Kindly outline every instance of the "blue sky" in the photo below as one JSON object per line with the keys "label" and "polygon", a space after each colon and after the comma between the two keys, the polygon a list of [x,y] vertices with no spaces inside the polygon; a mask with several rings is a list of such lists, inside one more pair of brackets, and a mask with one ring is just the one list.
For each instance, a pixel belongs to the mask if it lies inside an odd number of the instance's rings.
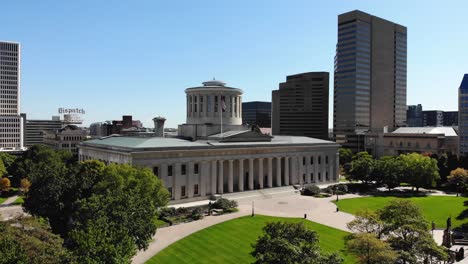
{"label": "blue sky", "polygon": [[467,17],[468,1],[431,1],[409,0],[401,1],[351,0],[303,1],[295,0],[177,1],[136,0],[132,1],[30,1],[1,1],[2,23],[0,27],[0,40],[19,41],[22,45],[22,110],[31,118],[49,118],[56,113],[59,107],[84,108],[86,124],[98,121],[120,119],[121,115],[130,114],[150,127],[154,116],[166,116],[169,128],[185,122],[185,88],[195,86],[214,77],[244,90],[243,101],[271,100],[271,90],[278,88],[278,83],[285,80],[286,75],[310,71],[330,71],[330,112],[332,111],[333,83],[333,62],[337,37],[337,14],[358,9],[408,27],[408,104],[422,103],[425,109],[457,110],[457,91],[464,73],[468,73],[468,22]]}

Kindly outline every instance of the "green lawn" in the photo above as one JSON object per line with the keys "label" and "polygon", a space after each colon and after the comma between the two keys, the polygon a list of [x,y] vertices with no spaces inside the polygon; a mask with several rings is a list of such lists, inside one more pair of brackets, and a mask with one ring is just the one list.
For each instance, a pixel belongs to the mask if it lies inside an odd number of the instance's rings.
{"label": "green lawn", "polygon": [[1,204],[8,198],[1,198],[0,196],[0,204]]}
{"label": "green lawn", "polygon": [[13,204],[16,205],[22,205],[24,202],[24,197],[21,196],[19,197],[15,200]]}
{"label": "green lawn", "polygon": [[415,197],[407,198],[385,197],[369,197],[348,199],[344,199],[337,202],[340,210],[348,213],[355,214],[356,212],[365,208],[374,211],[383,207],[391,200],[396,199],[408,199],[419,205],[422,210],[423,214],[430,223],[434,219],[437,228],[446,228],[446,221],[449,216],[452,216],[452,225],[456,227],[468,221],[468,219],[464,219],[460,220],[456,219],[464,210],[468,210],[468,207],[464,206],[464,201],[468,201],[468,198],[463,197],[443,196],[429,196],[427,197]]}
{"label": "green lawn", "polygon": [[352,256],[346,255],[345,248],[344,239],[349,233],[305,220],[297,218],[281,218],[258,215],[254,217],[247,216],[221,223],[195,233],[187,237],[176,242],[154,256],[147,263],[175,263],[179,264],[188,263],[252,263],[255,259],[249,254],[252,250],[251,246],[262,233],[262,229],[265,224],[272,221],[303,222],[308,227],[318,233],[321,248],[327,252],[336,251],[340,251],[342,256],[346,259],[344,263],[357,263]]}

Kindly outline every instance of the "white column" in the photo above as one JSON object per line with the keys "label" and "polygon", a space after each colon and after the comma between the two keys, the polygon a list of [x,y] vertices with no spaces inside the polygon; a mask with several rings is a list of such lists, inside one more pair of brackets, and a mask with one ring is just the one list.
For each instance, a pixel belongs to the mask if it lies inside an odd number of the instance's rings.
{"label": "white column", "polygon": [[233,160],[229,160],[229,164],[228,185],[228,192],[231,193],[233,192]]}
{"label": "white column", "polygon": [[319,163],[318,165],[319,159],[319,155],[314,155],[314,183],[318,183],[319,181],[318,176],[319,171],[320,173],[319,168]]}
{"label": "white column", "polygon": [[299,181],[297,177],[298,174],[297,169],[297,160],[296,156],[292,156],[291,158],[290,156],[290,184],[299,184]]}
{"label": "white column", "polygon": [[259,158],[258,161],[259,174],[258,176],[259,188],[262,189],[263,189],[264,181],[263,163],[264,158]]}
{"label": "white column", "polygon": [[272,163],[272,159],[274,158],[268,158],[268,178],[267,187],[269,188],[273,187],[273,176]]}
{"label": "white column", "polygon": [[211,195],[212,195],[216,194],[216,190],[217,184],[216,186],[217,180],[217,162],[218,161],[214,160],[212,161],[211,162]]}
{"label": "white column", "polygon": [[340,166],[339,165],[339,155],[338,151],[335,155],[335,161],[334,159],[335,166],[334,171],[335,175],[334,175],[335,177],[335,181],[339,181]]}
{"label": "white column", "polygon": [[326,167],[325,161],[325,157],[324,153],[321,153],[321,162],[320,167],[322,182],[325,182],[326,181],[325,177]]}
{"label": "white column", "polygon": [[188,166],[187,185],[186,189],[187,195],[188,198],[192,198],[194,194],[194,176],[195,178],[194,171],[194,163],[189,161]]}
{"label": "white column", "polygon": [[218,194],[223,194],[224,181],[223,180],[224,177],[223,172],[223,166],[224,162],[223,160],[219,160],[219,165],[218,182]]}
{"label": "white column", "polygon": [[305,168],[306,174],[306,183],[311,183],[311,158],[310,156],[306,156],[305,159],[305,166],[306,170]]}
{"label": "white column", "polygon": [[209,175],[209,171],[208,164],[206,161],[202,161],[200,167],[200,175],[199,173],[200,181],[200,195],[202,196],[206,196],[206,179]]}
{"label": "white column", "polygon": [[248,182],[248,186],[249,190],[254,190],[254,173],[253,158],[250,158],[249,161],[249,167]]}
{"label": "white column", "polygon": [[175,200],[179,200],[181,197],[181,187],[180,183],[181,173],[181,163],[176,163],[175,166],[175,172],[173,173],[174,181],[173,191],[174,193],[174,198]]}
{"label": "white column", "polygon": [[239,159],[239,176],[238,181],[239,187],[238,185],[239,191],[244,191],[244,159]]}
{"label": "white column", "polygon": [[303,156],[296,156],[298,168],[298,172],[299,182],[300,185],[304,185],[304,176],[303,178],[304,171],[303,160]]}
{"label": "white column", "polygon": [[280,187],[281,185],[282,187],[281,174],[281,157],[276,157],[277,164],[276,169],[276,186]]}
{"label": "white column", "polygon": [[284,160],[285,167],[284,168],[284,185],[288,186],[290,185],[289,172],[289,157],[285,157]]}

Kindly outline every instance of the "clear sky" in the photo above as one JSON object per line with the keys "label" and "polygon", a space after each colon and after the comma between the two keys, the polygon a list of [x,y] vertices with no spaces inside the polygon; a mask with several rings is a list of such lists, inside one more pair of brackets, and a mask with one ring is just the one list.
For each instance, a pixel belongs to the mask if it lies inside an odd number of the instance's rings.
{"label": "clear sky", "polygon": [[278,83],[285,80],[286,75],[310,71],[330,71],[330,112],[332,111],[334,54],[337,37],[337,14],[357,9],[403,25],[408,27],[408,104],[422,103],[424,109],[457,110],[457,91],[464,73],[468,73],[468,1],[372,0],[328,0],[324,1],[292,0],[178,1],[147,0],[109,1],[84,0],[76,1],[1,1],[0,40],[19,41],[22,45],[22,112],[28,113],[28,118],[44,119],[56,114],[58,107],[84,108],[86,124],[98,121],[120,119],[121,115],[130,114],[152,127],[152,118],[159,115],[167,118],[167,128],[185,122],[185,88],[199,85],[204,81],[214,77],[244,90],[243,101],[271,100],[271,90],[278,88]]}

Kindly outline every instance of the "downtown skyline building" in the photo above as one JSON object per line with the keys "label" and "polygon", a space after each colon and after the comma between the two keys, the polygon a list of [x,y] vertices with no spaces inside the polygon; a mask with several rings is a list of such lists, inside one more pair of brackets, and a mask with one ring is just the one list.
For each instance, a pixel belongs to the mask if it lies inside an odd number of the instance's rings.
{"label": "downtown skyline building", "polygon": [[459,156],[466,156],[468,153],[468,74],[465,74],[460,85],[458,93],[459,101],[458,100],[459,112],[458,116],[459,120],[458,122],[459,126]]}
{"label": "downtown skyline building", "polygon": [[406,27],[360,11],[356,10],[338,15],[338,40],[336,48],[334,80],[334,102],[333,121],[334,135],[336,142],[355,152],[363,150],[364,134],[371,132],[377,132],[392,131],[399,127],[406,126],[406,92],[407,86],[406,82],[407,64],[407,31]]}
{"label": "downtown skyline building", "polygon": [[20,101],[21,55],[21,48],[19,43],[14,42],[0,41],[0,152],[7,151],[9,152],[20,151],[24,149],[23,119],[20,114]]}
{"label": "downtown skyline building", "polygon": [[287,76],[285,82],[279,84],[279,90],[272,90],[272,135],[304,136],[326,140],[329,138],[328,133],[329,91],[329,72],[307,72],[298,74]]}

